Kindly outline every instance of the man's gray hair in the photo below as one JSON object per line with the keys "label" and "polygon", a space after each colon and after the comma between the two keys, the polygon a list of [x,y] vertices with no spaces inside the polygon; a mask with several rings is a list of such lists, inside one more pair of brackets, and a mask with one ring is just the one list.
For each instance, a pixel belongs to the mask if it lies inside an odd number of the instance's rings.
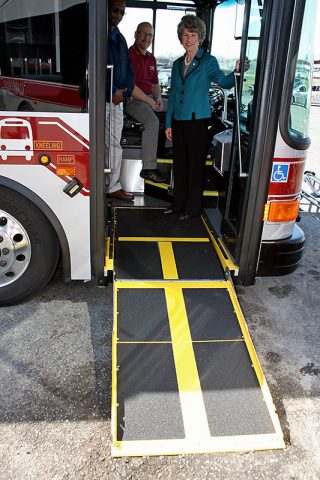
{"label": "man's gray hair", "polygon": [[182,17],[181,20],[178,25],[177,29],[178,37],[180,41],[181,42],[184,29],[188,29],[189,31],[197,33],[199,38],[199,44],[203,44],[202,43],[205,38],[206,32],[206,27],[203,21],[198,17],[194,15],[189,14]]}

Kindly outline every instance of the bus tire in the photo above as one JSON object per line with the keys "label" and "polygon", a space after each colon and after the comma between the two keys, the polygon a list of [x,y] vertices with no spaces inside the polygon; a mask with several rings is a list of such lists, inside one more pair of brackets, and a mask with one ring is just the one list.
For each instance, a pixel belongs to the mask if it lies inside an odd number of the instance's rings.
{"label": "bus tire", "polygon": [[56,233],[46,217],[33,203],[17,192],[4,186],[0,186],[0,306],[6,306],[15,304],[27,299],[46,286],[56,269],[59,260],[60,248]]}

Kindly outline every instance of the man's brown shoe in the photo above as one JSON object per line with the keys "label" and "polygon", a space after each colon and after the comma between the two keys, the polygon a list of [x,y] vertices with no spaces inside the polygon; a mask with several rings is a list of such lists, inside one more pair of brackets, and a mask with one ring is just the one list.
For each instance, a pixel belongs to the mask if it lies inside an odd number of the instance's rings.
{"label": "man's brown shoe", "polygon": [[110,197],[115,198],[121,200],[131,201],[134,199],[134,195],[126,192],[122,189],[118,189],[120,190],[110,193]]}

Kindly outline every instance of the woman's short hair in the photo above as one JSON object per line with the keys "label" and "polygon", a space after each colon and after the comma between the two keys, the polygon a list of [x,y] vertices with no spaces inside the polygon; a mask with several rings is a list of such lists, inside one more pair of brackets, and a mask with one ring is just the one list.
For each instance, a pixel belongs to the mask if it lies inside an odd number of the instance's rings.
{"label": "woman's short hair", "polygon": [[199,44],[203,44],[202,43],[205,38],[206,32],[206,27],[203,21],[198,17],[194,15],[189,14],[182,17],[181,20],[178,25],[177,30],[178,37],[180,41],[181,42],[184,29],[187,29],[198,34],[199,40]]}

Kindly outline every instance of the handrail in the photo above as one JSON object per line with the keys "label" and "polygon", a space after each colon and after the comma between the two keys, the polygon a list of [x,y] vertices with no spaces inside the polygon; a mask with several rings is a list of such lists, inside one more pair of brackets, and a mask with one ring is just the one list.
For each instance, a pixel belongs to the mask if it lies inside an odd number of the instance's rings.
{"label": "handrail", "polygon": [[112,127],[112,104],[113,106],[112,99],[113,83],[114,65],[108,65],[106,66],[107,70],[110,70],[110,93],[109,110],[108,114],[109,134],[109,140],[108,155],[106,163],[106,168],[104,169],[104,173],[107,174],[107,173],[111,173],[111,149]]}
{"label": "handrail", "polygon": [[239,177],[242,178],[248,177],[248,173],[243,172],[242,167],[241,143],[240,120],[240,106],[239,97],[238,86],[237,77],[240,77],[240,72],[234,72],[235,82],[235,100],[236,104],[235,107],[237,130],[237,134],[239,161]]}

